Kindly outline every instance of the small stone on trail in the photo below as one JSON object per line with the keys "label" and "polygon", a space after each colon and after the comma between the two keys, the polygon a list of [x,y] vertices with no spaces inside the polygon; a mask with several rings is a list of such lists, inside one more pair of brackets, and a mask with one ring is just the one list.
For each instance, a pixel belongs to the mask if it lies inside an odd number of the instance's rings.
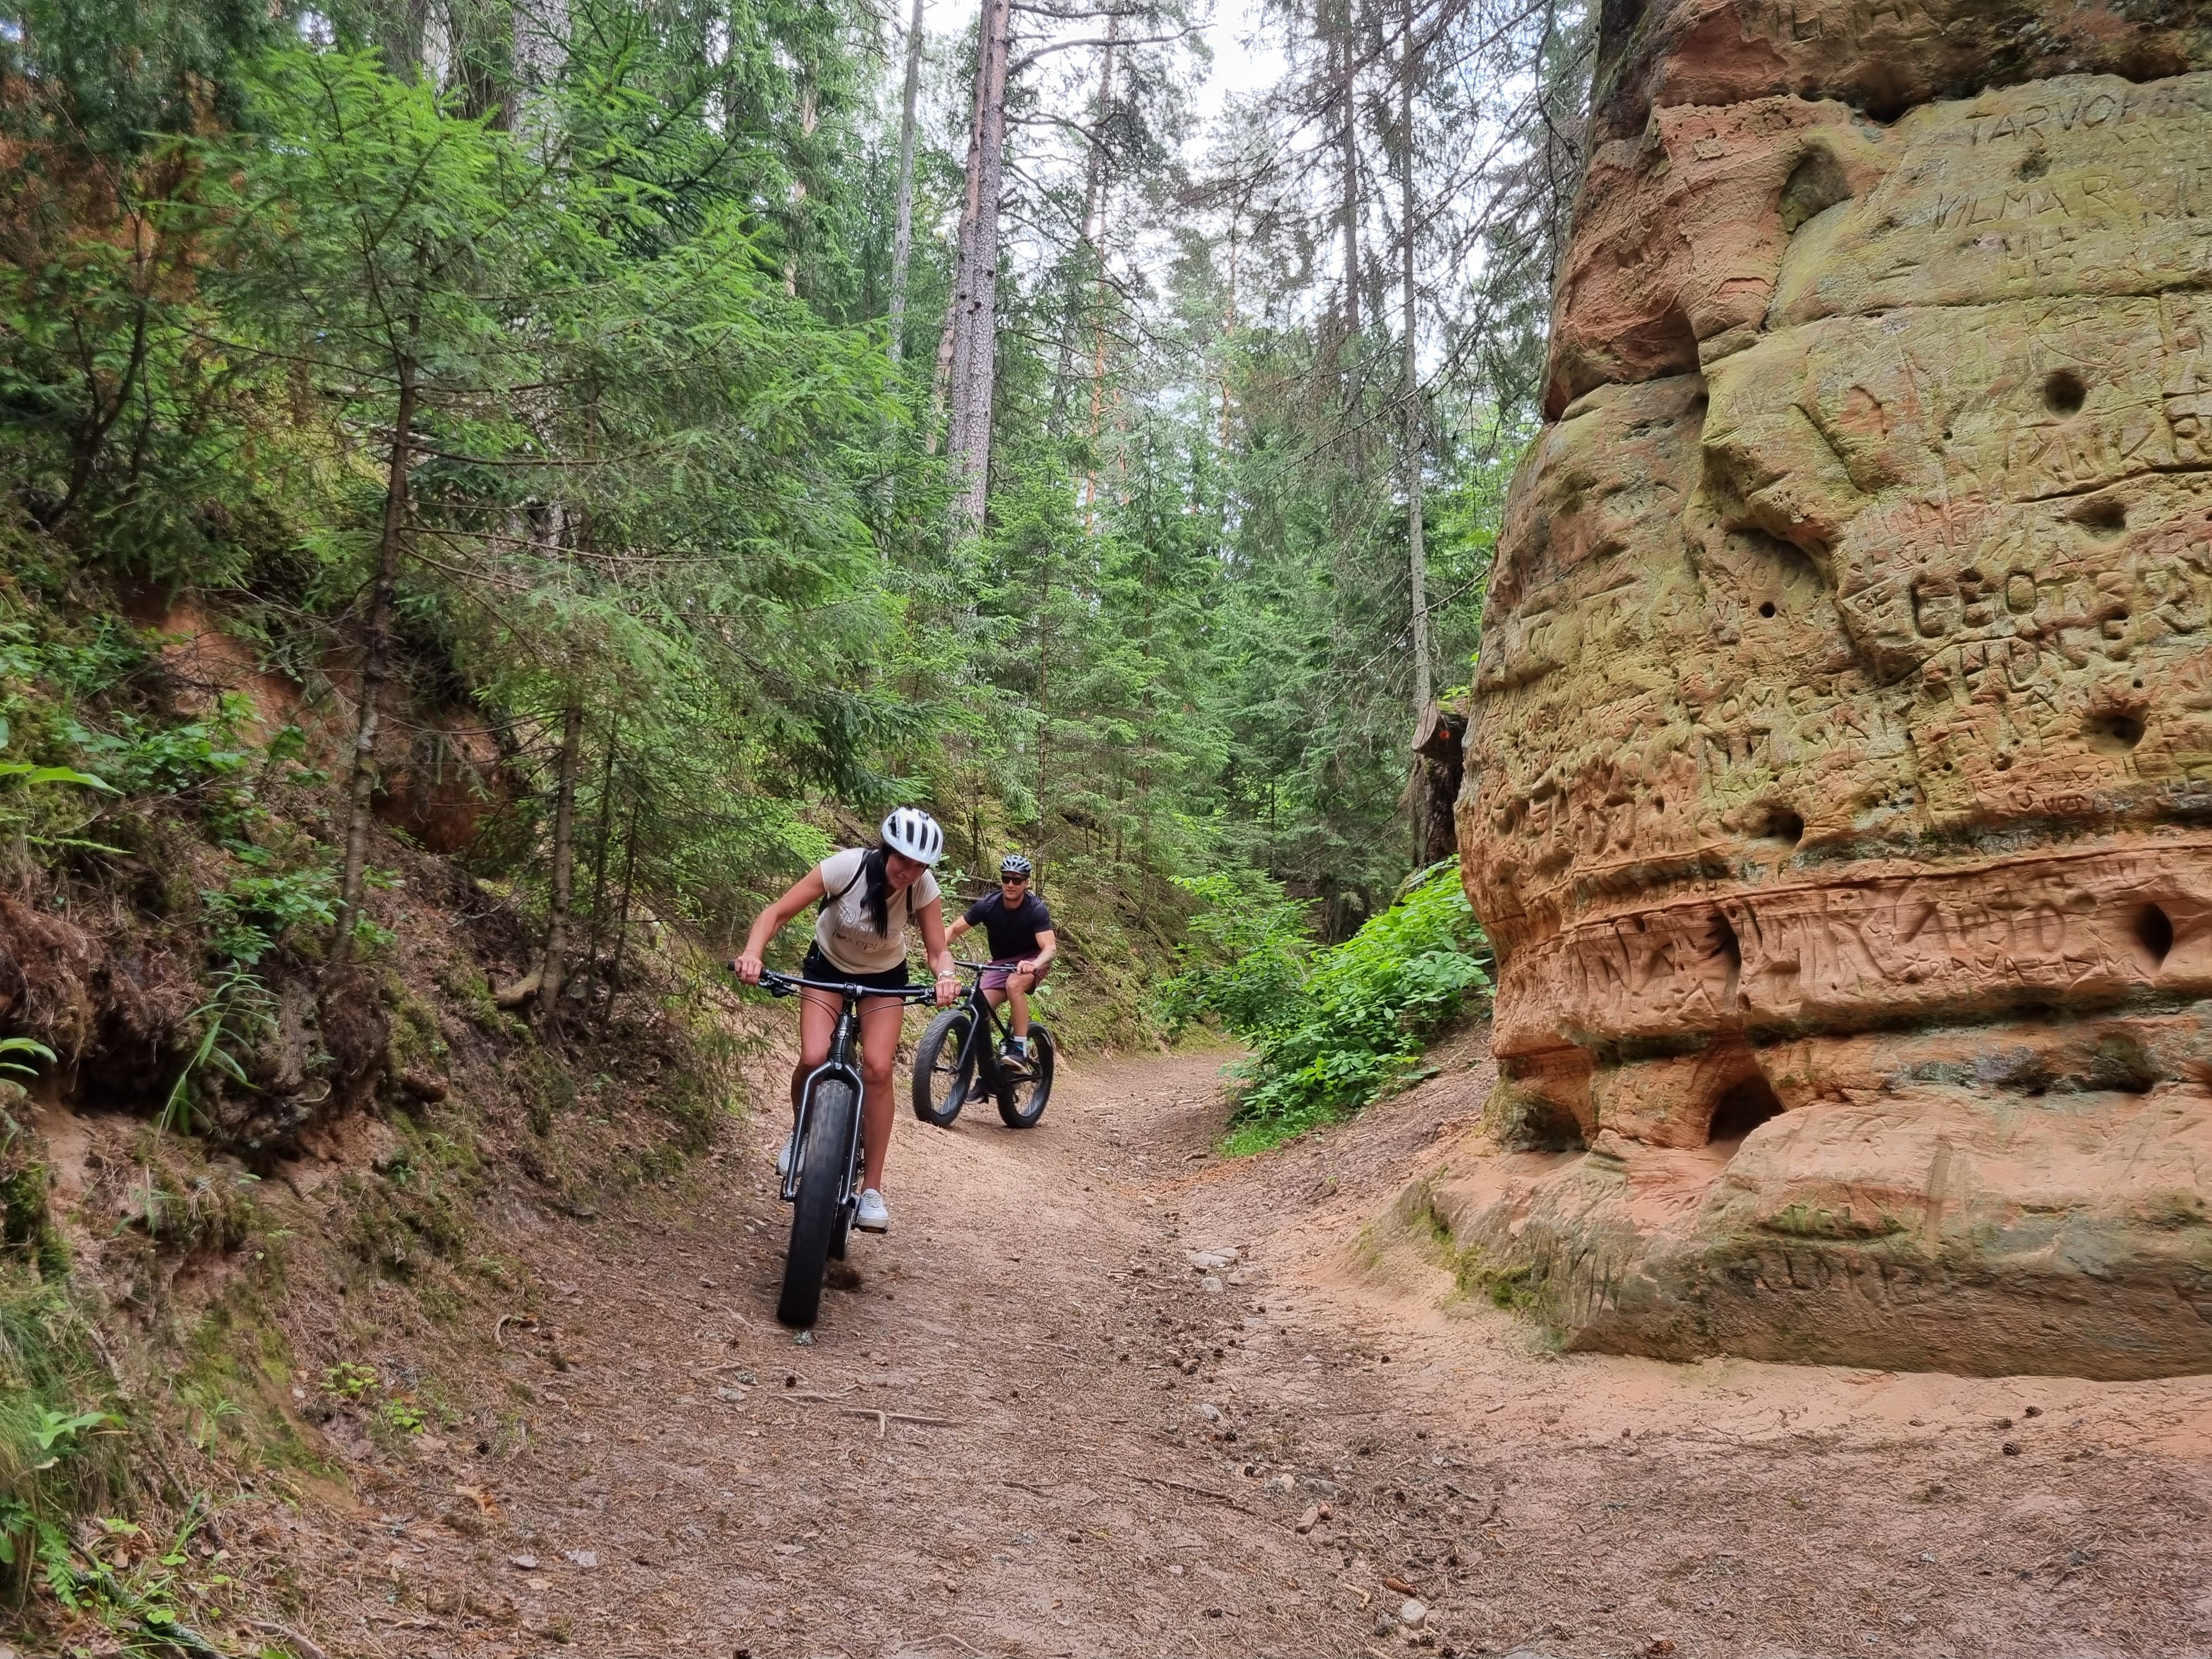
{"label": "small stone on trail", "polygon": [[1181,1577],[1184,1573],[1184,1569],[1181,1564],[1170,1564],[1166,1570],[1170,1576]]}
{"label": "small stone on trail", "polygon": [[1399,1615],[1399,1622],[1408,1630],[1419,1630],[1425,1625],[1428,1613],[1428,1609],[1425,1604],[1418,1599],[1410,1598],[1403,1602]]}
{"label": "small stone on trail", "polygon": [[1224,1282],[1219,1277],[1210,1275],[1201,1280],[1201,1290],[1207,1294],[1221,1294],[1224,1289]]}
{"label": "small stone on trail", "polygon": [[565,1559],[580,1569],[593,1569],[599,1565],[599,1558],[596,1552],[586,1550],[571,1550],[563,1553]]}
{"label": "small stone on trail", "polygon": [[534,1555],[519,1554],[507,1557],[509,1565],[523,1571],[535,1571],[539,1565]]}
{"label": "small stone on trail", "polygon": [[1380,1638],[1391,1634],[1394,1627],[1393,1621],[1388,1614],[1378,1615],[1375,1622],[1373,1633]]}
{"label": "small stone on trail", "polygon": [[1210,1402],[1200,1402],[1194,1409],[1199,1416],[1210,1422],[1219,1423],[1222,1419],[1223,1414],[1218,1407]]}
{"label": "small stone on trail", "polygon": [[811,1345],[814,1340],[811,1328],[795,1332],[793,1339],[795,1344],[802,1346]]}

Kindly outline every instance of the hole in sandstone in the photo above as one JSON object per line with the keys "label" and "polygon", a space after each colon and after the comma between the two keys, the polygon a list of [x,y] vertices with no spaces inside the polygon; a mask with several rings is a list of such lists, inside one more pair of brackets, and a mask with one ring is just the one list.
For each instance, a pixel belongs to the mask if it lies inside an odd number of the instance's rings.
{"label": "hole in sandstone", "polygon": [[2091,750],[2102,753],[2125,753],[2136,748],[2145,736],[2146,726],[2140,718],[2124,711],[2109,710],[2093,714],[2085,724],[2084,735]]}
{"label": "hole in sandstone", "polygon": [[1759,838],[1795,846],[1802,841],[1806,823],[1802,815],[1788,806],[1771,805],[1765,808],[1758,833]]}
{"label": "hole in sandstone", "polygon": [[2161,1079],[2161,1068],[2134,1032],[2121,1030],[2109,1033],[2100,1039],[2088,1070],[2088,1080],[2093,1087],[2134,1094],[2148,1093]]}
{"label": "hole in sandstone", "polygon": [[2131,926],[2134,938],[2153,969],[2161,966],[2172,950],[2174,941],[2174,929],[2170,915],[2157,903],[2145,903],[2136,914]]}
{"label": "hole in sandstone", "polygon": [[1850,193],[1839,163],[1823,148],[1808,149],[1793,169],[1783,188],[1778,203],[1784,232],[1790,234],[1825,210],[1849,199]]}
{"label": "hole in sandstone", "polygon": [[1515,1149],[1546,1152],[1580,1152],[1589,1150],[1582,1127],[1570,1109],[1545,1096],[1527,1093],[1510,1103],[1502,1140]]}
{"label": "hole in sandstone", "polygon": [[2126,514],[2124,506],[2117,500],[2104,498],[2084,502],[2072,515],[2073,521],[2100,539],[2106,539],[2121,534],[2126,528]]}
{"label": "hole in sandstone", "polygon": [[1892,125],[1906,112],[1912,104],[1904,87],[1899,83],[1895,72],[1884,66],[1870,66],[1861,108],[1869,118],[1883,125]]}
{"label": "hole in sandstone", "polygon": [[1715,1108],[1708,1134],[1709,1145],[1741,1140],[1761,1124],[1782,1114],[1784,1106],[1763,1076],[1753,1075],[1733,1085],[1723,1094]]}
{"label": "hole in sandstone", "polygon": [[1739,936],[1724,914],[1716,910],[1710,920],[1711,940],[1709,954],[1723,957],[1734,967],[1741,968],[1741,954]]}
{"label": "hole in sandstone", "polygon": [[1777,605],[1771,600],[1760,603],[1759,612],[1762,617],[1771,618],[1777,615]]}
{"label": "hole in sandstone", "polygon": [[2049,171],[2049,161],[2046,154],[2039,149],[2032,152],[2021,161],[2017,170],[2017,176],[2023,179],[2034,179],[2043,176]]}
{"label": "hole in sandstone", "polygon": [[2072,369],[2058,369],[2048,375],[2044,382],[2043,395],[2046,406],[2053,414],[2069,417],[2080,411],[2086,401],[2087,387],[2081,376]]}
{"label": "hole in sandstone", "polygon": [[1693,323],[1685,310],[1677,306],[1652,325],[1649,342],[1654,360],[1654,372],[1662,375],[1693,373],[1699,368],[1698,343]]}

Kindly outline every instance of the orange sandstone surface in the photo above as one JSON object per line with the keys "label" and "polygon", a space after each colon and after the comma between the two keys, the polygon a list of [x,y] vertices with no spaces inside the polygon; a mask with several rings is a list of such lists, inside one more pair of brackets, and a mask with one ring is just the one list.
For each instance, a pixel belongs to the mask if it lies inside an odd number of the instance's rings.
{"label": "orange sandstone surface", "polygon": [[1487,605],[1457,814],[1468,891],[1499,950],[1495,1122],[1520,1144],[1443,1188],[1438,1209],[1498,1285],[1518,1287],[1581,1348],[2118,1377],[2212,1370],[2212,18],[2202,5],[2010,6],[1958,0],[1614,0],[1605,8],[1591,158],[1558,290],[1545,428],[1514,484]]}

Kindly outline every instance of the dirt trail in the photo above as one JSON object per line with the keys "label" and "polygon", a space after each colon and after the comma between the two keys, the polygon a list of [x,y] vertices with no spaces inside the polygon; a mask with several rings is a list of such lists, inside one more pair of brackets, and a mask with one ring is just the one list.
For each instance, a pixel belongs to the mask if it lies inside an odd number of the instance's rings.
{"label": "dirt trail", "polygon": [[[1267,1158],[1221,1165],[1217,1060],[1179,1055],[1070,1070],[1041,1128],[1016,1135],[986,1112],[941,1133],[902,1119],[891,1167],[895,1231],[856,1245],[856,1282],[831,1292],[808,1345],[769,1320],[786,1220],[770,1190],[765,1124],[726,1152],[726,1198],[689,1218],[606,1216],[592,1227],[545,1224],[532,1266],[554,1289],[550,1323],[505,1328],[494,1377],[529,1425],[525,1446],[431,1447],[388,1474],[316,1599],[337,1651],[419,1656],[1123,1656],[1537,1652],[1543,1655],[2193,1655],[2210,1652],[2212,1378],[2131,1384],[1905,1376],[1723,1363],[1685,1366],[1549,1353],[1520,1319],[1449,1298],[1445,1275],[1364,1225],[1479,1105],[1483,1067],[1437,1079],[1334,1134]],[[1407,1595],[1410,1584],[1431,1608],[1422,1644],[1395,1622]],[[1240,1260],[1206,1275],[1188,1253],[1233,1246]]]}

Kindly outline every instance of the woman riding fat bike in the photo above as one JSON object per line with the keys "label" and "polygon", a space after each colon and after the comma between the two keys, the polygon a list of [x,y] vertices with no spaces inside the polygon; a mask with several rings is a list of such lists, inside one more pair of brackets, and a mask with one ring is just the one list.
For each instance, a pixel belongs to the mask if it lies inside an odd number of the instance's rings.
{"label": "woman riding fat bike", "polygon": [[[929,871],[945,850],[944,830],[930,815],[914,807],[900,807],[884,819],[878,848],[841,850],[811,871],[760,913],[733,967],[747,986],[761,983],[763,951],[782,927],[810,904],[820,904],[814,937],[799,977],[866,985],[890,994],[907,987],[908,924],[918,924],[927,959],[936,972],[935,1002],[942,1007],[955,1000],[959,987],[946,941],[937,882]],[[860,1014],[865,1158],[863,1188],[853,1225],[876,1233],[888,1231],[890,1218],[880,1188],[896,1108],[890,1075],[899,1042],[903,1000],[888,994],[864,1000]],[[791,1077],[794,1124],[805,1079],[826,1057],[839,1012],[838,996],[811,988],[801,992],[801,1056]],[[779,1173],[787,1175],[795,1150],[787,1139],[778,1158]]]}

